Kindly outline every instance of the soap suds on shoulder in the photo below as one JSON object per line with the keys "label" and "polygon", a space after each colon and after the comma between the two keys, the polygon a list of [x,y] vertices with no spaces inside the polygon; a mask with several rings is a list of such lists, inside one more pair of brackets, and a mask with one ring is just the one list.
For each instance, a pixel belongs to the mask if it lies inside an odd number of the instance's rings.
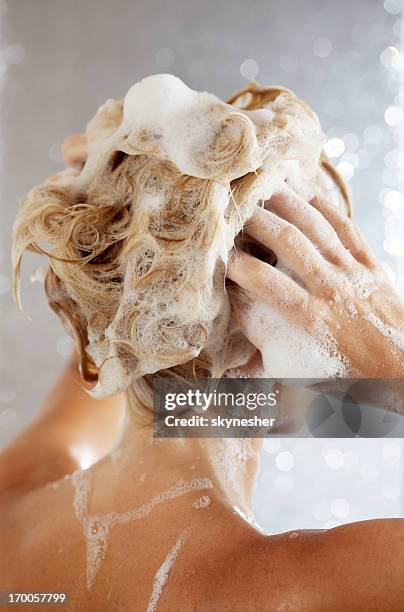
{"label": "soap suds on shoulder", "polygon": [[185,544],[190,539],[191,532],[189,528],[186,528],[181,534],[174,545],[168,553],[164,561],[156,573],[156,574],[153,584],[152,594],[148,605],[147,612],[154,612],[157,608],[158,602],[167,583],[176,560]]}

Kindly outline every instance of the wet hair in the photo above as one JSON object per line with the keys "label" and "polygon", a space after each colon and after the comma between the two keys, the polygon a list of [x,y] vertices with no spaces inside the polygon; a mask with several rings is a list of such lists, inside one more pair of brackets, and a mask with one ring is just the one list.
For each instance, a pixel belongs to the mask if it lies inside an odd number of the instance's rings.
{"label": "wet hair", "polygon": [[[291,91],[280,87],[261,87],[253,82],[225,103],[210,94],[192,92],[193,98],[181,115],[162,106],[169,119],[151,124],[139,100],[146,93],[135,85],[123,101],[111,100],[101,107],[87,127],[88,157],[83,168],[79,157],[72,162],[75,166],[30,191],[18,214],[13,231],[14,292],[19,305],[20,260],[25,250],[44,254],[50,259],[45,284],[48,301],[76,343],[83,380],[94,383],[93,396],[102,397],[126,389],[143,397],[150,376],[156,372],[172,376],[219,376],[244,360],[254,350],[230,318],[231,291],[225,282],[227,255],[258,202],[284,180],[299,175],[314,181],[319,170],[327,174],[349,213],[349,195],[343,182],[322,151],[324,138],[317,117],[310,108]],[[171,92],[191,92],[176,78],[163,74],[165,81],[153,82],[154,91],[169,87]],[[178,147],[170,150],[172,135],[165,137],[172,120],[178,131]],[[152,115],[154,100],[146,99]],[[160,105],[169,98],[161,95]]]}

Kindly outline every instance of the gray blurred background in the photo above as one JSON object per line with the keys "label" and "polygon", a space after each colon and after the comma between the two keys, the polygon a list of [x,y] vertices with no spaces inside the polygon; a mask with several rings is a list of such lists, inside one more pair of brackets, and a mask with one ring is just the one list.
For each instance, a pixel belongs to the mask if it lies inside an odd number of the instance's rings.
{"label": "gray blurred background", "polygon": [[[248,3],[240,0],[2,0],[1,7],[0,77],[1,81],[1,202],[0,277],[1,337],[0,374],[0,445],[4,445],[35,416],[45,395],[71,351],[71,343],[47,305],[41,284],[29,282],[30,275],[42,262],[36,256],[26,256],[23,268],[23,304],[32,321],[25,320],[11,301],[10,230],[21,199],[31,187],[62,168],[60,145],[68,133],[82,130],[99,105],[110,97],[121,97],[134,82],[150,73],[173,72],[194,89],[208,89],[224,99],[251,79],[290,87],[317,111],[328,139],[326,150],[352,185],[356,220],[402,292],[404,208],[400,180],[404,93],[401,89],[404,61],[400,46],[402,0],[252,0]],[[323,527],[367,517],[402,515],[402,441],[391,440],[267,440],[256,498],[257,519],[271,531],[304,527]]]}

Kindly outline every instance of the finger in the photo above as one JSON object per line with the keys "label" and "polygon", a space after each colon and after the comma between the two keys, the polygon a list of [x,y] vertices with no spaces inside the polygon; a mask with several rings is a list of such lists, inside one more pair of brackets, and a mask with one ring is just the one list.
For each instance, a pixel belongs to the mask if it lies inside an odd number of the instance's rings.
{"label": "finger", "polygon": [[69,167],[51,176],[46,179],[45,183],[61,185],[65,185],[70,183],[73,179],[79,175],[79,171],[75,168]]}
{"label": "finger", "polygon": [[327,198],[322,195],[318,194],[309,203],[321,213],[334,229],[337,234],[339,239],[344,246],[358,262],[370,267],[374,267],[377,263],[365,239],[359,230],[351,220],[342,212]]}
{"label": "finger", "polygon": [[227,270],[227,276],[238,285],[266,303],[282,311],[292,311],[296,309],[301,309],[306,306],[308,298],[306,291],[290,278],[275,268],[261,261],[242,251],[239,251],[230,258]]}
{"label": "finger", "polygon": [[87,138],[86,134],[72,134],[67,136],[63,143],[62,148],[63,155],[66,165],[78,168],[82,168],[86,161],[88,152],[87,143]]}
{"label": "finger", "polygon": [[[257,349],[245,364],[229,370],[225,373],[229,377],[260,377],[264,374],[262,358],[260,351]],[[245,330],[246,338],[247,336],[249,328],[248,321],[244,321],[244,319],[249,317],[245,311],[243,312],[237,312],[237,316],[240,326]],[[250,342],[254,343],[250,339]]]}
{"label": "finger", "polygon": [[246,376],[248,374],[245,371],[247,364],[250,368],[254,364],[258,369],[262,364],[262,357],[260,351],[265,340],[261,325],[257,318],[259,318],[253,306],[246,304],[232,304],[232,311],[235,320],[245,336],[250,343],[258,349],[251,355],[251,356],[247,362],[248,363],[238,367],[237,370],[243,369]]}
{"label": "finger", "polygon": [[322,214],[315,208],[296,194],[293,190],[285,188],[285,190],[272,196],[269,201],[265,203],[265,207],[301,230],[304,235],[311,241],[330,262],[338,265],[351,266],[353,257],[346,249],[341,242],[336,232],[332,226]]}
{"label": "finger", "polygon": [[332,272],[331,268],[328,263],[321,255],[307,237],[295,226],[271,212],[257,206],[253,216],[246,224],[246,232],[267,247],[275,252],[279,260],[287,266],[297,278],[307,285],[314,285],[323,284]]}

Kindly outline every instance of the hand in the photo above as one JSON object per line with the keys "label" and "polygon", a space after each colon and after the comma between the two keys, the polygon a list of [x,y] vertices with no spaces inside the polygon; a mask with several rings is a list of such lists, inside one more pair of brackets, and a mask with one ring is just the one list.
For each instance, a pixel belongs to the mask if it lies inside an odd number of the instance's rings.
{"label": "hand", "polygon": [[309,204],[285,185],[285,189],[265,203],[265,208],[259,206],[245,229],[246,233],[276,254],[278,262],[275,267],[242,251],[236,252],[230,259],[227,276],[252,296],[251,303],[233,303],[234,312],[247,338],[259,349],[262,364],[257,368],[257,354],[252,360],[248,375],[261,375],[274,378],[337,377],[389,378],[404,377],[404,306],[381,266],[375,259],[358,229],[325,195],[314,197]]}
{"label": "hand", "polygon": [[88,150],[87,136],[84,134],[72,134],[66,137],[63,143],[62,148],[64,160],[67,166],[76,168],[81,170],[87,158]]}
{"label": "hand", "polygon": [[88,146],[86,134],[70,134],[64,141],[62,147],[63,156],[66,166],[67,167],[46,179],[45,183],[60,186],[67,185],[79,175],[86,161],[88,153]]}

